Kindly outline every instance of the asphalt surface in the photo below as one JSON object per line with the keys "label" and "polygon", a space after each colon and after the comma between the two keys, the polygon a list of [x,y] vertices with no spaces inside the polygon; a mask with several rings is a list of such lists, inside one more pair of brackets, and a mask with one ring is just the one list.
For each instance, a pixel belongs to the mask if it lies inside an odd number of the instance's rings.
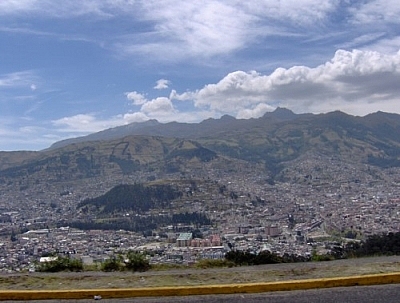
{"label": "asphalt surface", "polygon": [[[29,302],[38,303],[72,303],[103,302],[110,303],[114,302],[153,303],[159,302],[168,303],[181,303],[185,302],[206,303],[233,303],[237,302],[256,303],[266,302],[283,303],[321,303],[319,302],[330,303],[346,302],[357,303],[383,303],[400,302],[400,284],[392,284],[388,285],[345,287],[294,291],[274,292],[253,294],[211,295],[197,296],[169,297],[126,298],[122,299],[105,299],[95,300],[94,298],[82,300],[35,300]],[[13,303],[20,302],[28,302],[26,301],[0,301]]]}

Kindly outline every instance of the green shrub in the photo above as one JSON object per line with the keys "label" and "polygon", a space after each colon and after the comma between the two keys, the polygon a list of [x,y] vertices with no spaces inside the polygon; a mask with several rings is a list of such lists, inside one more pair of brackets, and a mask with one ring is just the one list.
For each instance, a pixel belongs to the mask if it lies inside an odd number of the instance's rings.
{"label": "green shrub", "polygon": [[59,256],[54,260],[37,264],[36,269],[37,271],[42,272],[54,272],[67,271],[67,270],[71,271],[75,271],[75,272],[84,270],[83,269],[83,263],[81,260],[68,257],[63,257]]}
{"label": "green shrub", "polygon": [[133,251],[129,251],[127,254],[126,258],[125,265],[128,270],[137,271],[146,271],[151,268],[150,267],[149,261],[147,260],[145,255],[141,253]]}
{"label": "green shrub", "polygon": [[124,256],[120,254],[114,255],[108,259],[101,263],[101,270],[106,272],[119,271],[129,270],[134,271],[145,271],[150,269],[150,265],[148,260],[147,260],[145,255],[141,253],[133,251],[128,251],[128,253]]}
{"label": "green shrub", "polygon": [[228,267],[234,267],[235,265],[235,263],[231,261],[229,261],[225,259],[204,259],[200,260],[194,265],[198,268],[209,268]]}
{"label": "green shrub", "polygon": [[123,266],[122,261],[120,256],[116,257],[117,256],[113,256],[109,259],[108,259],[101,263],[101,270],[107,272],[119,271],[123,270],[124,267]]}

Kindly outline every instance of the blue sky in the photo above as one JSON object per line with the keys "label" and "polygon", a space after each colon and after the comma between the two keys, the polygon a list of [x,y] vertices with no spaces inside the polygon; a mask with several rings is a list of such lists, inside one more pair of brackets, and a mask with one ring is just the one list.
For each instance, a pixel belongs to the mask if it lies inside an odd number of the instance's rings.
{"label": "blue sky", "polygon": [[0,150],[41,150],[60,140],[83,135],[116,126],[153,119],[160,121],[199,122],[210,117],[218,118],[225,113],[241,119],[261,116],[279,106],[288,108],[297,113],[309,112],[318,113],[340,110],[350,114],[362,116],[378,110],[400,114],[400,2],[393,0],[354,1],[350,0],[213,1],[145,0],[141,1],[117,0],[0,0]]}

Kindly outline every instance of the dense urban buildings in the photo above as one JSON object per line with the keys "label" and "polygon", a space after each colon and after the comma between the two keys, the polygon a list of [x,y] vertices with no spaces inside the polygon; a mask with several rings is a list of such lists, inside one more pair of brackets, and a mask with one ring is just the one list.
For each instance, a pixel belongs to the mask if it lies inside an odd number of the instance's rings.
{"label": "dense urban buildings", "polygon": [[160,225],[149,232],[137,232],[126,230],[84,230],[72,227],[68,223],[95,217],[95,213],[85,213],[76,206],[85,198],[99,196],[120,183],[131,184],[145,180],[149,176],[138,174],[115,179],[84,179],[72,186],[67,183],[54,184],[40,183],[16,190],[6,184],[1,187],[0,207],[1,211],[0,222],[1,240],[0,267],[3,272],[34,270],[34,263],[40,261],[42,257],[52,253],[67,254],[75,258],[80,258],[86,263],[101,262],[118,252],[133,250],[148,252],[152,263],[173,263],[190,264],[205,258],[223,258],[225,253],[231,249],[248,250],[255,252],[266,250],[279,254],[310,255],[313,251],[327,252],[332,243],[363,239],[368,235],[398,231],[400,226],[400,169],[394,168],[379,170],[367,165],[352,164],[316,156],[311,159],[304,159],[284,172],[288,177],[286,182],[267,183],[268,176],[256,166],[251,167],[239,162],[228,172],[213,168],[210,163],[198,163],[197,167],[186,172],[159,176],[163,182],[179,187],[185,194],[175,200],[165,209],[153,209],[141,214],[129,212],[115,216],[134,216],[148,218],[155,215],[164,217],[170,213],[200,213],[212,220],[210,224],[198,226],[192,224]]}

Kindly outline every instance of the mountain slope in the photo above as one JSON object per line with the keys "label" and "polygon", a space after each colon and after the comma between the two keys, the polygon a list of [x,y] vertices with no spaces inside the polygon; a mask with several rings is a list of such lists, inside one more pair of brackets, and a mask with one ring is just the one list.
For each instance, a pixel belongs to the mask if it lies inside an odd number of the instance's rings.
{"label": "mountain slope", "polygon": [[213,152],[192,141],[173,138],[138,136],[129,136],[120,139],[105,141],[94,141],[72,144],[65,147],[38,153],[36,157],[19,165],[9,167],[0,171],[0,181],[4,182],[8,178],[25,178],[29,176],[30,179],[45,179],[49,182],[56,181],[66,181],[100,176],[104,177],[118,175],[153,172],[165,172],[180,171],[181,163],[195,162],[205,162],[214,159],[217,155]]}
{"label": "mountain slope", "polygon": [[116,127],[85,136],[60,141],[53,144],[49,149],[55,149],[75,143],[92,141],[109,140],[116,139],[132,135],[159,136],[174,138],[196,139],[218,133],[235,129],[248,129],[253,127],[258,124],[269,125],[282,121],[290,121],[302,116],[294,114],[291,110],[279,108],[273,112],[265,114],[263,118],[259,119],[239,120],[227,115],[222,116],[219,120],[211,118],[198,123],[181,123],[177,122],[161,123],[155,120],[151,120],[140,123],[135,122],[130,124]]}
{"label": "mountain slope", "polygon": [[[217,119],[209,119],[197,124],[172,123],[162,124],[155,121],[112,129],[77,139],[82,142],[65,145],[68,141],[61,142],[59,149],[54,145],[51,149],[36,153],[0,154],[0,182],[6,183],[10,179],[22,179],[37,182],[44,180],[48,182],[72,181],[84,178],[119,176],[137,176],[137,178],[162,178],[167,174],[178,174],[207,175],[207,170],[217,167],[226,173],[240,162],[259,166],[272,178],[279,175],[282,170],[293,165],[293,161],[319,155],[326,159],[333,158],[341,162],[367,164],[382,168],[400,166],[400,115],[379,112],[363,117],[355,117],[338,111],[325,114],[313,115],[309,114],[297,115],[285,109],[277,109],[274,113],[269,113],[258,119],[240,120],[227,116]],[[127,136],[118,137],[127,132],[132,133]],[[142,135],[131,135],[138,132]]]}

